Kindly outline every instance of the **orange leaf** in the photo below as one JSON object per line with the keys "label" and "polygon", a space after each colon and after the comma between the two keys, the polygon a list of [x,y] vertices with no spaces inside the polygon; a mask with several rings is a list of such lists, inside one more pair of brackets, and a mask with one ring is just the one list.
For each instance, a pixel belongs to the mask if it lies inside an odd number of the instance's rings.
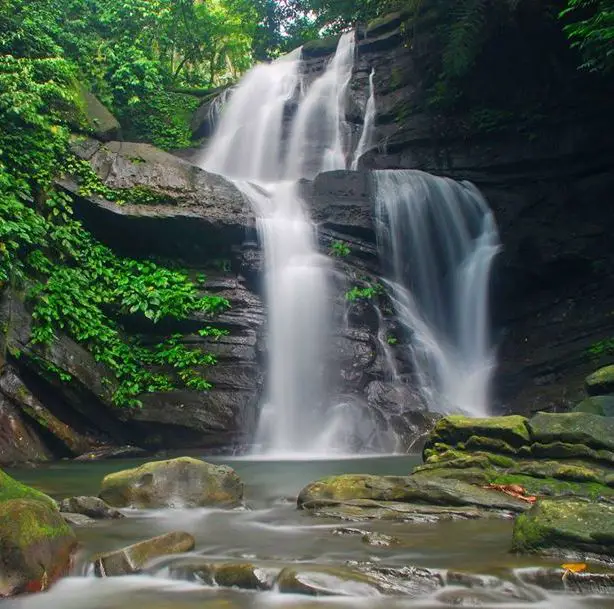
{"label": "orange leaf", "polygon": [[582,572],[586,570],[587,568],[587,564],[583,563],[567,563],[562,565],[562,568],[569,572],[576,573]]}

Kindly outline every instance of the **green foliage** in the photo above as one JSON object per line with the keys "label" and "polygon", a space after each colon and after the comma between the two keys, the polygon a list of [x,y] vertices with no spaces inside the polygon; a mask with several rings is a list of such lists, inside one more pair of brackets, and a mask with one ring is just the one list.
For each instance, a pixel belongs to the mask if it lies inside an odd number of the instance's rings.
{"label": "green foliage", "polygon": [[560,17],[567,23],[564,27],[565,32],[572,42],[572,46],[579,50],[583,58],[582,68],[594,71],[611,72],[614,68],[614,0],[567,0],[566,8],[560,13]]}
{"label": "green foliage", "polygon": [[[130,55],[130,65],[120,62],[130,35],[135,43],[156,42],[157,31],[147,29],[170,8],[168,2],[92,0],[92,6],[82,1],[4,0],[0,12],[0,189],[0,287],[26,287],[33,318],[32,343],[40,345],[40,353],[53,344],[57,332],[63,332],[87,348],[98,362],[105,364],[112,373],[113,401],[119,406],[138,406],[140,394],[183,386],[200,391],[211,387],[202,376],[202,368],[215,364],[215,356],[199,348],[186,348],[177,333],[152,346],[126,335],[122,320],[137,316],[154,324],[163,319],[184,319],[197,311],[211,318],[230,305],[223,297],[202,295],[186,274],[151,262],[119,257],[94,239],[72,216],[72,199],[54,186],[54,179],[67,171],[77,176],[83,194],[98,194],[119,203],[163,203],[158,194],[143,188],[115,191],[105,186],[86,162],[75,159],[69,152],[69,125],[81,117],[76,84],[77,66],[93,78],[101,70],[115,102],[125,96],[155,88],[163,79],[160,67],[138,51]],[[113,48],[91,33],[92,43],[80,39],[79,33],[87,32],[86,24],[96,17],[99,36],[118,34],[121,20],[127,28]],[[67,383],[71,372],[60,368],[45,357],[28,354],[31,362]],[[216,340],[226,332],[207,326],[199,334]],[[103,65],[83,65],[95,47]],[[172,375],[159,371],[171,367]]]}
{"label": "green foliage", "polygon": [[359,300],[370,300],[380,295],[384,294],[384,289],[382,285],[377,283],[369,284],[364,287],[354,286],[345,294],[346,300],[353,302]]}
{"label": "green foliage", "polygon": [[346,257],[350,255],[351,251],[350,247],[345,243],[341,241],[334,241],[331,245],[330,251],[331,255],[338,257]]}
{"label": "green foliage", "polygon": [[594,359],[598,359],[604,356],[610,356],[614,355],[614,338],[609,338],[597,342],[591,345],[588,350],[589,355]]}
{"label": "green foliage", "polygon": [[388,336],[386,340],[389,345],[393,346],[397,344],[398,343],[398,339],[396,337],[392,336]]}

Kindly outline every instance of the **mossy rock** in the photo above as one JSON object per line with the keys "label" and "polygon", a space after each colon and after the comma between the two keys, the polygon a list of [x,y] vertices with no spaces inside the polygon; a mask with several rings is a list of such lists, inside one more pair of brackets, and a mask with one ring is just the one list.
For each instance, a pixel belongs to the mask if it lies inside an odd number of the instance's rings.
{"label": "mossy rock", "polygon": [[13,499],[0,502],[0,598],[27,592],[36,592],[44,590],[56,580],[68,572],[72,553],[77,544],[76,536],[57,510],[45,502],[35,499]]}
{"label": "mossy rock", "polygon": [[513,535],[513,550],[520,552],[532,552],[549,554],[555,552],[589,553],[597,556],[614,557],[614,504],[599,502],[585,501],[578,499],[544,499],[539,501],[526,513],[516,518]]}
{"label": "mossy rock", "polygon": [[119,550],[99,555],[94,558],[94,572],[100,577],[116,576],[137,573],[151,560],[167,555],[184,553],[193,550],[195,546],[195,540],[190,534],[183,532],[171,532],[166,534],[134,544]]}
{"label": "mossy rock", "polygon": [[102,500],[96,497],[82,496],[65,499],[59,503],[60,512],[83,515],[93,519],[120,519],[125,516],[116,509],[108,505]]}
{"label": "mossy rock", "polygon": [[595,449],[603,449],[614,452],[614,419],[592,414],[579,412],[569,413],[548,413],[540,412],[529,420],[528,425],[533,442],[544,444],[559,442],[585,446]]}
{"label": "mossy rock", "polygon": [[302,53],[305,58],[319,57],[328,55],[332,55],[336,51],[340,37],[339,35],[311,40],[305,43],[302,48]]}
{"label": "mossy rock", "polygon": [[350,500],[371,500],[382,503],[395,502],[457,507],[462,506],[475,506],[487,509],[518,511],[526,510],[526,503],[498,492],[478,487],[456,479],[416,474],[408,477],[363,475],[349,475],[333,476],[311,483],[300,492],[298,499],[298,506],[305,509],[311,509],[323,505],[332,505]]}
{"label": "mossy rock", "polygon": [[228,466],[211,464],[189,457],[183,457],[169,460],[147,463],[136,468],[122,471],[108,475],[103,479],[100,498],[110,505],[116,507],[156,508],[173,507],[225,506],[232,507],[239,505],[243,497],[243,484],[234,470]]}
{"label": "mossy rock", "polygon": [[410,11],[402,11],[391,13],[375,19],[369,22],[366,29],[366,37],[375,37],[389,32],[393,32],[401,27],[403,23],[407,21],[410,15]]}
{"label": "mossy rock", "polygon": [[614,417],[614,395],[600,395],[588,397],[574,407],[573,412],[581,412],[610,417]]}
{"label": "mossy rock", "polygon": [[586,459],[595,461],[600,463],[614,465],[614,453],[608,450],[596,450],[581,444],[574,444],[562,442],[553,442],[549,443],[535,443],[531,445],[531,455],[538,458],[569,459]]}
{"label": "mossy rock", "polygon": [[86,126],[91,133],[98,139],[104,141],[118,140],[122,139],[120,123],[106,107],[90,92],[84,87],[80,85],[78,88],[78,92],[82,109],[85,116]]}
{"label": "mossy rock", "polygon": [[473,447],[480,449],[486,448],[490,450],[495,449],[514,454],[518,448],[528,445],[530,441],[529,433],[526,424],[527,420],[519,415],[485,418],[474,418],[458,415],[450,415],[439,420],[426,443],[425,447],[426,451],[439,443],[454,447],[458,447],[471,439]]}
{"label": "mossy rock", "polygon": [[0,502],[16,499],[30,499],[39,501],[45,504],[52,509],[57,510],[56,502],[47,495],[14,479],[0,469]]}
{"label": "mossy rock", "polygon": [[601,368],[586,377],[585,382],[586,391],[591,396],[604,395],[614,393],[614,365],[610,365]]}

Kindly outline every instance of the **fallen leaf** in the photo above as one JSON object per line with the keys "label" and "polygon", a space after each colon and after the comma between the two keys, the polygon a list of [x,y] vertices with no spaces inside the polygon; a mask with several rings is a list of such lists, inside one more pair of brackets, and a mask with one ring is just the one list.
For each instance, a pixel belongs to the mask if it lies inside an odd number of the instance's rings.
{"label": "fallen leaf", "polygon": [[585,571],[587,568],[587,564],[583,563],[568,563],[561,565],[563,569],[564,569],[573,573],[577,573]]}

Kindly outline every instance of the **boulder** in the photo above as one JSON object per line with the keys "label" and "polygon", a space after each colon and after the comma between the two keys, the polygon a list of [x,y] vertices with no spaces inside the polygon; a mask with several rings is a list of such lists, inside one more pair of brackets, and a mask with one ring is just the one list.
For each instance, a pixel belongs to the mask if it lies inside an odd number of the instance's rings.
{"label": "boulder", "polygon": [[56,503],[52,498],[38,490],[17,481],[1,470],[0,471],[0,504],[6,501],[18,499],[31,500],[35,500],[42,503],[53,510],[57,510]]}
{"label": "boulder", "polygon": [[486,510],[495,510],[517,512],[527,509],[527,504],[520,500],[492,490],[482,488],[457,480],[419,475],[407,476],[381,476],[356,474],[350,475],[332,476],[309,484],[300,492],[297,502],[300,509],[313,509],[323,506],[341,505],[358,500],[364,500],[379,503],[382,508],[386,508],[389,502],[433,506],[456,507],[474,507]]}
{"label": "boulder", "polygon": [[57,510],[45,502],[29,499],[14,499],[0,502],[0,598],[26,592],[37,592],[47,589],[54,581],[68,572],[72,554],[77,544],[76,536]]}
{"label": "boulder", "polygon": [[568,594],[572,593],[586,595],[605,595],[612,596],[614,592],[614,573],[590,572],[591,571],[574,572],[559,568],[530,568],[516,570],[515,575],[522,583],[548,590]]}
{"label": "boulder", "polygon": [[585,382],[586,391],[591,396],[603,395],[607,394],[614,393],[614,365],[610,365],[601,368],[586,377]]}
{"label": "boulder", "polygon": [[287,567],[280,572],[276,581],[276,586],[280,592],[313,596],[341,596],[374,597],[380,595],[380,589],[376,580],[367,575],[350,569],[339,567],[316,567],[303,566],[299,567]]}
{"label": "boulder", "polygon": [[66,499],[60,502],[59,507],[60,511],[70,513],[83,515],[93,519],[119,519],[125,517],[122,513],[105,503],[102,499],[96,497],[80,496]]}
{"label": "boulder", "polygon": [[96,523],[96,520],[82,514],[77,513],[63,512],[59,512],[66,523],[74,527],[80,527],[92,525]]}
{"label": "boulder", "polygon": [[528,421],[528,426],[532,441],[536,443],[545,444],[556,442],[568,443],[576,445],[582,445],[595,449],[605,449],[609,451],[614,451],[614,420],[597,415],[580,412],[558,414],[550,413],[538,413]]}
{"label": "boulder", "polygon": [[519,515],[515,522],[512,547],[514,551],[521,552],[552,554],[590,555],[611,559],[614,555],[614,504],[573,498],[571,499],[541,499],[527,513]]}
{"label": "boulder", "polygon": [[86,125],[89,131],[98,139],[104,141],[118,140],[122,138],[120,123],[111,113],[99,100],[99,99],[84,87],[80,86],[79,91],[86,120]]}
{"label": "boulder", "polygon": [[172,532],[131,545],[122,549],[100,555],[94,558],[94,570],[96,575],[100,577],[108,577],[138,573],[151,560],[167,555],[184,553],[192,550],[195,545],[195,540],[190,534],[183,532]]}
{"label": "boulder", "polygon": [[450,415],[438,421],[425,446],[425,451],[438,443],[454,446],[472,440],[474,445],[487,446],[502,452],[515,453],[517,449],[529,443],[530,438],[526,418],[517,415],[500,417],[480,418],[473,418],[460,415]]}
{"label": "boulder", "polygon": [[573,412],[581,412],[594,414],[609,417],[614,417],[614,395],[600,395],[596,396],[591,396],[583,400],[574,407]]}
{"label": "boulder", "polygon": [[243,496],[243,484],[233,469],[227,466],[210,464],[193,458],[182,457],[174,459],[147,463],[136,468],[110,474],[103,479],[99,496],[111,506],[118,507],[153,508],[180,507],[219,506],[234,507],[241,503]]}

